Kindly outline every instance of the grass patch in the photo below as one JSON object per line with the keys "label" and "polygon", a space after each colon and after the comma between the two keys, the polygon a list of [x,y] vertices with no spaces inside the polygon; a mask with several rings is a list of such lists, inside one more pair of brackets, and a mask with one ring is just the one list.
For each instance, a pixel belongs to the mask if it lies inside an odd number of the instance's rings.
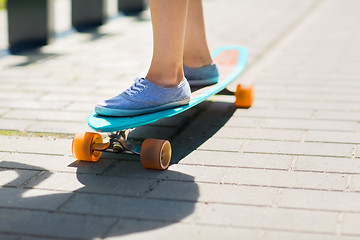
{"label": "grass patch", "polygon": [[7,8],[6,7],[6,0],[0,0],[0,10],[3,9]]}
{"label": "grass patch", "polygon": [[64,139],[72,139],[73,137],[73,135],[72,134],[68,134],[50,133],[46,133],[28,132],[24,131],[6,130],[0,130],[0,135],[4,136],[8,136],[27,137],[36,137],[45,138]]}

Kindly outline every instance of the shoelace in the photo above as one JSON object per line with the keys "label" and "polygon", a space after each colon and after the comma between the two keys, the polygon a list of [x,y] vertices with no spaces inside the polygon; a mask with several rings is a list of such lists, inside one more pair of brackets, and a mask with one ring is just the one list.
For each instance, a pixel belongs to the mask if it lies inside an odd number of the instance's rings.
{"label": "shoelace", "polygon": [[125,93],[129,95],[129,96],[133,96],[133,95],[143,91],[144,89],[148,88],[147,86],[142,83],[146,81],[142,78],[140,79],[138,79],[131,87],[126,90],[125,89]]}

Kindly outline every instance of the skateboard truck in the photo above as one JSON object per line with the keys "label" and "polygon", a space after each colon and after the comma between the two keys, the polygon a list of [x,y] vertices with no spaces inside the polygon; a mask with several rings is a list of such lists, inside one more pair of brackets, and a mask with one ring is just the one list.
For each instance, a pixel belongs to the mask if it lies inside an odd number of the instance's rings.
{"label": "skateboard truck", "polygon": [[139,155],[140,155],[141,151],[141,147],[130,142],[131,141],[127,141],[128,137],[129,133],[134,129],[128,129],[126,130],[118,131],[110,133],[108,135],[110,139],[109,142],[110,143],[108,147],[112,148],[113,152],[118,153],[120,153],[126,150],[134,154]]}
{"label": "skateboard truck", "polygon": [[97,162],[100,158],[103,152],[110,152],[119,153],[125,150],[132,153],[140,156],[141,164],[146,168],[163,170],[167,168],[169,165],[171,157],[171,146],[169,141],[156,139],[145,139],[141,146],[138,146],[128,141],[128,136],[132,129],[117,131],[108,134],[110,140],[104,144],[102,137],[99,133],[91,132],[81,132],[76,134],[72,143],[72,153],[75,158],[81,161]]}

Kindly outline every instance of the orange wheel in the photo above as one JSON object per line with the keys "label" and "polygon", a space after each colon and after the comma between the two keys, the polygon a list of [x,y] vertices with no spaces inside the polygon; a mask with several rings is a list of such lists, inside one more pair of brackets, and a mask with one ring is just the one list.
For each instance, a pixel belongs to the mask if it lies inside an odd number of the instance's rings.
{"label": "orange wheel", "polygon": [[251,107],[254,99],[254,86],[244,86],[240,84],[238,84],[235,93],[236,100],[235,101],[235,105],[238,107],[243,108],[247,108]]}
{"label": "orange wheel", "polygon": [[141,147],[141,151],[140,156],[141,163],[144,168],[155,169],[163,170],[167,168],[169,165],[171,157],[171,146],[170,142],[166,140],[152,139],[146,139],[143,143]]}
{"label": "orange wheel", "polygon": [[79,160],[83,161],[87,161],[96,162],[100,159],[102,152],[100,151],[94,151],[93,148],[94,144],[103,142],[101,135],[99,133],[87,132],[82,132],[76,134],[73,139],[72,146],[72,152],[74,157]]}

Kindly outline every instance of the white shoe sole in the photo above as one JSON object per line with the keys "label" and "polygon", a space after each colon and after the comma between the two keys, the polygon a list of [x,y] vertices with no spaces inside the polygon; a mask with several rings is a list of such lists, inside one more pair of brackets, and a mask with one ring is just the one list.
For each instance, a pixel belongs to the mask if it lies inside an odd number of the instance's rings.
{"label": "white shoe sole", "polygon": [[118,109],[99,106],[95,106],[95,112],[100,115],[106,116],[119,117],[127,117],[146,114],[154,112],[156,112],[164,110],[181,106],[188,104],[190,99],[183,99],[185,100],[174,102],[168,103],[163,105],[149,108],[141,109]]}

